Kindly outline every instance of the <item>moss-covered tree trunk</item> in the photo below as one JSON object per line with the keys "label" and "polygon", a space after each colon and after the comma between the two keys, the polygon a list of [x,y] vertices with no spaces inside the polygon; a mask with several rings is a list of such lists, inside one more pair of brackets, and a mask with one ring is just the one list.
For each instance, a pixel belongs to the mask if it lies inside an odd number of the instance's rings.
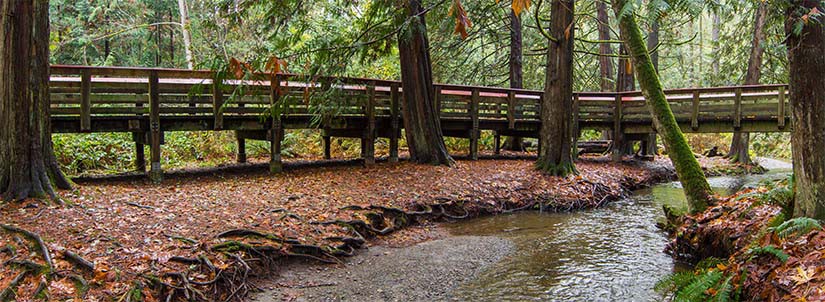
{"label": "moss-covered tree trunk", "polygon": [[572,159],[572,97],[573,93],[572,88],[574,28],[574,0],[553,0],[551,7],[551,21],[550,34],[558,41],[551,41],[548,50],[545,88],[541,106],[541,114],[542,125],[540,131],[541,147],[537,164],[539,169],[551,175],[564,176],[576,172]]}
{"label": "moss-covered tree trunk", "polygon": [[[758,5],[754,18],[754,23],[751,52],[749,57],[745,81],[744,85],[756,85],[760,82],[762,66],[762,59],[764,52],[764,45],[766,37],[764,29],[767,21],[768,11],[768,3],[759,0]],[[750,136],[748,132],[735,131],[733,136],[728,154],[726,156],[732,163],[753,164],[749,152],[749,142]]]}
{"label": "moss-covered tree trunk", "polygon": [[399,51],[404,102],[403,111],[403,119],[406,137],[411,160],[418,163],[426,163],[440,165],[451,165],[455,163],[448,153],[444,143],[433,83],[431,64],[424,12],[420,0],[409,0],[404,4],[411,21],[399,35]]}
{"label": "moss-covered tree trunk", "polygon": [[30,198],[56,197],[54,188],[69,189],[70,183],[61,172],[54,155],[50,131],[49,107],[50,101],[48,84],[49,76],[49,1],[33,0],[2,1],[0,9],[0,32],[3,39],[0,49],[0,190],[3,200],[18,200]]}
{"label": "moss-covered tree trunk", "polygon": [[694,213],[705,210],[712,197],[712,191],[701,168],[678,125],[665,96],[662,86],[647,49],[644,37],[633,13],[621,14],[628,0],[613,0],[614,11],[619,21],[620,33],[633,63],[635,72],[645,98],[656,129],[662,139],[682,185],[688,201],[690,211]]}
{"label": "moss-covered tree trunk", "polygon": [[794,29],[802,16],[817,7],[820,12],[825,11],[819,0],[796,0],[791,2],[786,15],[786,29],[789,53],[790,95],[793,119],[792,148],[795,183],[795,197],[794,216],[804,216],[825,220],[825,77],[822,73],[825,69],[825,29],[821,23],[807,22],[800,34],[794,34]]}
{"label": "moss-covered tree trunk", "polygon": [[[523,88],[523,67],[522,26],[520,17],[511,9],[509,16],[510,22],[510,42],[509,65],[509,82],[511,88]],[[510,136],[506,140],[504,146],[504,150],[517,151],[523,151],[523,138]]]}

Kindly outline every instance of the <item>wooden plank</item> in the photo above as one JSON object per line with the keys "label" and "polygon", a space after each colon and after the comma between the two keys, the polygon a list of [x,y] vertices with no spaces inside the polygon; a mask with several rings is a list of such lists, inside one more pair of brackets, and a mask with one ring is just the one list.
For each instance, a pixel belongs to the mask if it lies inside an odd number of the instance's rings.
{"label": "wooden plank", "polygon": [[391,97],[390,114],[391,124],[390,145],[390,149],[389,162],[398,162],[399,136],[400,136],[399,113],[400,113],[399,106],[400,97],[399,88],[398,84],[394,83],[391,86]]}
{"label": "wooden plank", "polygon": [[222,88],[222,81],[216,78],[217,79],[213,79],[212,90],[212,107],[214,118],[214,130],[223,130],[223,111],[224,100]]}
{"label": "wooden plank", "polygon": [[784,129],[785,127],[785,119],[786,121],[785,112],[785,87],[783,86],[778,88],[778,96],[777,119],[777,124],[779,129]]}
{"label": "wooden plank", "polygon": [[161,144],[162,136],[160,120],[160,104],[158,86],[158,76],[157,72],[150,72],[149,77],[148,85],[150,120],[150,158],[151,164],[149,174],[150,180],[156,183],[162,181],[163,175],[161,167]]}
{"label": "wooden plank", "polygon": [[81,100],[80,104],[81,108],[81,117],[80,124],[81,132],[87,132],[91,131],[91,72],[88,70],[83,70],[81,76]]}
{"label": "wooden plank", "polygon": [[699,119],[698,121],[699,113],[700,97],[700,93],[698,90],[693,92],[692,110],[691,123],[691,128],[696,129],[698,129],[699,125]]}
{"label": "wooden plank", "polygon": [[734,107],[734,128],[737,129],[741,128],[742,110],[742,90],[741,88],[737,88],[735,92]]}
{"label": "wooden plank", "polygon": [[472,121],[472,128],[470,131],[470,158],[473,160],[478,160],[478,142],[480,134],[479,127],[479,114],[478,110],[479,106],[479,89],[473,89],[472,91],[471,102],[470,117]]}

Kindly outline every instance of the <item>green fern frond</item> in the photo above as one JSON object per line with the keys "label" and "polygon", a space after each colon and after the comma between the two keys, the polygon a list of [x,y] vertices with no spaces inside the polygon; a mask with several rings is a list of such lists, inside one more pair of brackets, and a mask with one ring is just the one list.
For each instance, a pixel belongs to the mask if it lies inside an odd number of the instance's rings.
{"label": "green fern frond", "polygon": [[712,297],[711,301],[716,302],[727,302],[732,300],[733,287],[732,282],[733,278],[737,275],[730,275],[720,284],[715,295]]}
{"label": "green fern frond", "polygon": [[696,275],[691,271],[683,271],[685,272],[673,273],[666,276],[662,279],[658,281],[654,287],[654,290],[659,293],[666,294],[674,292],[689,285],[695,279]]}
{"label": "green fern frond", "polygon": [[706,292],[721,280],[724,275],[722,271],[713,270],[697,275],[695,279],[687,286],[678,291],[675,297],[675,301],[707,301]]}
{"label": "green fern frond", "polygon": [[726,264],[726,260],[715,257],[708,257],[698,262],[695,267],[697,271],[698,270],[704,271],[709,269],[714,268],[719,264]]}
{"label": "green fern frond", "polygon": [[777,258],[783,263],[787,261],[790,256],[781,249],[771,245],[772,246],[766,246],[752,247],[745,253],[755,256],[768,254],[766,255],[772,255]]}
{"label": "green fern frond", "polygon": [[821,224],[815,219],[810,218],[806,217],[799,217],[787,221],[783,223],[774,229],[777,235],[781,238],[786,238],[792,235],[799,235],[806,234],[811,231],[815,229],[822,229]]}

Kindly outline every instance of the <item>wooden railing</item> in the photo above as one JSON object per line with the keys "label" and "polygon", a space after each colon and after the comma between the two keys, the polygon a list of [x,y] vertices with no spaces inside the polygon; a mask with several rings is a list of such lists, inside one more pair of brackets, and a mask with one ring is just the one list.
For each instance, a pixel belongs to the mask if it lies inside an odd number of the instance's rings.
{"label": "wooden railing", "polygon": [[[330,133],[325,135],[359,137],[366,141],[373,141],[376,136],[390,137],[391,149],[397,149],[403,93],[400,82],[374,79],[319,77],[310,78],[292,74],[252,74],[245,80],[230,79],[214,72],[171,69],[72,66],[51,66],[51,110],[54,132],[132,132],[139,144],[151,142],[153,150],[158,150],[165,131],[235,130],[244,132],[239,137],[266,139],[273,142],[273,150],[278,149],[283,128],[321,128]],[[790,118],[786,85],[760,85],[708,88],[669,89],[665,93],[675,117],[685,131],[703,132],[756,131],[788,131]],[[538,138],[543,91],[488,87],[435,84],[436,100],[446,135],[471,138],[471,157],[476,158],[480,130],[493,130],[498,134]],[[616,135],[653,133],[652,122],[641,92],[576,92],[573,101],[574,122],[577,129],[593,128],[612,129]],[[363,146],[367,153],[371,152],[371,143]],[[339,123],[329,123],[325,118],[338,119]]]}

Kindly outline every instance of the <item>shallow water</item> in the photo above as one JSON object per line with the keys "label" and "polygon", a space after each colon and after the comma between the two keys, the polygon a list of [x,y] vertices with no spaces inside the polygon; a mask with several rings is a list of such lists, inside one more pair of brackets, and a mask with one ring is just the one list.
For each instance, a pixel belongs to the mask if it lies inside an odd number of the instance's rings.
{"label": "shallow water", "polygon": [[[686,208],[680,185],[676,182],[659,185],[636,192],[631,198],[613,203],[603,208],[572,213],[520,213],[476,219],[450,225],[450,233],[457,235],[483,235],[504,237],[516,243],[517,250],[474,280],[458,288],[452,295],[455,300],[488,300],[513,301],[536,300],[569,301],[659,301],[663,298],[653,290],[655,283],[679,267],[670,256],[662,252],[667,242],[666,234],[656,227],[656,222],[664,219],[662,204]],[[733,177],[715,177],[708,180],[719,194],[729,194],[745,186],[755,185],[764,180],[785,178],[788,174],[788,167],[772,167],[779,168],[764,175]]]}

